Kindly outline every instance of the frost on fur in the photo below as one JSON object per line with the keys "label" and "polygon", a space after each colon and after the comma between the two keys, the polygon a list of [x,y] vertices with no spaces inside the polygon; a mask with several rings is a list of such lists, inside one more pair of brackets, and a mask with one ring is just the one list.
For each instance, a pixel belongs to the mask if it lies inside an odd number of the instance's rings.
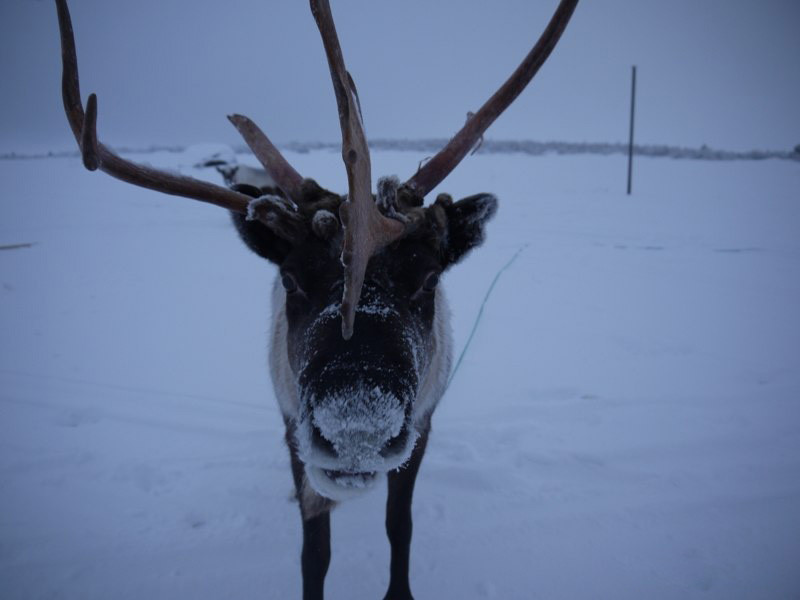
{"label": "frost on fur", "polygon": [[496,213],[498,204],[497,199],[494,195],[485,193],[471,196],[445,207],[448,223],[448,238],[446,252],[446,260],[451,265],[460,261],[474,248],[481,245],[484,240],[484,231],[485,225]]}
{"label": "frost on fur", "polygon": [[385,176],[378,179],[377,187],[377,195],[376,202],[380,210],[386,214],[388,210],[395,211],[396,205],[397,191],[400,185],[399,177],[395,176]]}
{"label": "frost on fur", "polygon": [[352,390],[324,398],[314,407],[311,419],[323,436],[332,443],[339,457],[351,465],[353,471],[364,471],[363,464],[372,461],[381,451],[386,441],[393,438],[399,434],[405,421],[405,415],[401,401],[392,394],[385,393],[379,386],[368,390],[356,386]]}
{"label": "frost on fur", "polygon": [[335,235],[339,228],[339,222],[337,217],[331,212],[322,208],[314,214],[311,225],[314,232],[318,237],[325,240],[329,240]]}
{"label": "frost on fur", "polygon": [[274,234],[283,239],[292,242],[303,239],[307,231],[307,225],[303,216],[299,213],[297,205],[290,200],[278,195],[267,194],[251,200],[248,204],[246,217],[246,221],[258,221],[270,229]]}
{"label": "frost on fur", "polygon": [[268,220],[275,218],[276,213],[285,212],[297,213],[297,207],[295,203],[287,199],[276,195],[268,194],[251,200],[248,204],[246,218],[250,221],[258,220],[263,222],[266,216]]}

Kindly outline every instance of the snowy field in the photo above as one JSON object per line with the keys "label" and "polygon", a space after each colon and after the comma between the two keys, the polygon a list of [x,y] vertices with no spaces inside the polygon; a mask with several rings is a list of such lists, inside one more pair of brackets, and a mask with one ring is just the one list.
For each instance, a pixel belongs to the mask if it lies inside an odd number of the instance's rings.
{"label": "snowy field", "polygon": [[[416,488],[411,569],[412,588],[417,599],[800,599],[800,163],[779,160],[722,162],[639,159],[633,197],[624,196],[625,157],[477,155],[458,168],[444,187],[456,196],[491,190],[500,197],[500,212],[489,226],[487,244],[446,276],[458,351],[463,347],[492,278],[521,247],[523,252],[498,281],[460,370],[434,417],[434,431]],[[0,599],[52,598],[86,600],[300,598],[300,525],[278,411],[265,366],[271,266],[248,252],[221,209],[128,186],[101,174],[87,174],[76,158],[0,161],[0,246],[31,244],[0,252]],[[383,487],[333,513],[333,557],[326,587],[330,599],[380,599],[388,582],[389,548],[383,531]],[[322,151],[288,156],[297,169],[335,190],[346,189],[339,154]],[[410,175],[422,156],[408,152],[377,152],[373,158],[373,173]],[[132,157],[192,172],[192,152]]]}

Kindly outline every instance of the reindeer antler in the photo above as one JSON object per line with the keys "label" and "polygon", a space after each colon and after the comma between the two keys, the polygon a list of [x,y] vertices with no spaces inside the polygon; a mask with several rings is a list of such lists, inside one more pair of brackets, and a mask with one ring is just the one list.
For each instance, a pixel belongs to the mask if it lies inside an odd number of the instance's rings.
{"label": "reindeer antler", "polygon": [[381,214],[373,200],[371,189],[371,167],[368,147],[364,132],[355,84],[346,69],[328,0],[310,0],[311,9],[320,32],[328,61],[337,104],[342,135],[342,156],[347,171],[349,192],[347,201],[340,205],[340,216],[345,230],[341,261],[345,268],[344,290],[341,307],[343,337],[348,340],[352,336],[356,309],[369,259],[376,251],[402,236],[405,230],[404,224]]}
{"label": "reindeer antler", "polygon": [[235,114],[228,116],[229,121],[233,124],[258,159],[282,191],[290,198],[298,202],[302,197],[302,186],[303,178],[286,160],[259,127],[246,116]]}
{"label": "reindeer antler", "polygon": [[561,0],[552,18],[537,42],[522,62],[509,78],[465,124],[451,139],[448,144],[423,166],[405,184],[421,197],[426,195],[447,177],[476,144],[488,128],[519,95],[531,80],[548,57],[559,40],[571,17],[579,0]]}
{"label": "reindeer antler", "polygon": [[[352,335],[356,309],[370,256],[406,233],[406,224],[383,215],[372,199],[370,159],[355,84],[346,69],[328,0],[310,0],[310,5],[323,41],[336,97],[342,136],[342,155],[348,175],[348,199],[340,205],[340,218],[345,229],[341,260],[344,266],[344,289],[341,307],[343,336],[348,340]],[[82,154],[84,165],[91,170],[99,169],[118,179],[154,190],[207,202],[246,214],[250,196],[203,181],[158,170],[123,159],[97,140],[97,96],[90,94],[85,113],[80,95],[77,60],[72,26],[66,0],[56,0],[61,38],[63,71],[62,94],[67,117]],[[405,184],[414,196],[422,198],[444,179],[466,155],[496,118],[506,109],[528,84],[554,48],[573,13],[578,0],[561,0],[550,22],[536,44],[511,76],[448,143]],[[246,117],[233,114],[230,119],[277,185],[290,198],[301,201],[304,180],[288,163],[264,133]]]}
{"label": "reindeer antler", "polygon": [[[211,203],[227,209],[246,214],[248,205],[252,198],[224,187],[189,177],[166,172],[121,158],[98,140],[96,131],[97,103],[96,94],[89,95],[86,114],[81,100],[76,52],[72,24],[66,0],[56,0],[62,49],[62,95],[67,118],[82,154],[84,164],[89,171],[98,169],[116,178],[132,184],[161,192]],[[290,197],[298,193],[302,178],[285,160],[257,127],[257,131],[245,139],[251,147],[253,139],[260,150],[254,152],[281,189]],[[263,139],[257,137],[260,132]]]}

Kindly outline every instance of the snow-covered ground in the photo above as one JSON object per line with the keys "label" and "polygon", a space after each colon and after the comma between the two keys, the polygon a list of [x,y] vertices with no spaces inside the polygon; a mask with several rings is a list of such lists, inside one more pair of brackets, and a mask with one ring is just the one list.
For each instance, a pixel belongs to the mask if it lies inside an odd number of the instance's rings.
{"label": "snow-covered ground", "polygon": [[[411,584],[417,598],[578,599],[798,599],[800,590],[800,165],[793,161],[714,162],[638,159],[633,197],[624,196],[625,158],[618,156],[531,156],[488,154],[469,158],[443,186],[456,196],[492,190],[502,201],[485,246],[446,276],[458,350],[465,343],[489,283],[517,250],[525,249],[497,283],[466,357],[434,419],[434,431],[416,489]],[[1,599],[298,599],[300,527],[278,412],[265,366],[269,286],[274,270],[243,247],[221,209],[128,186],[103,175],[86,173],[76,158],[0,161],[0,246],[32,244],[0,251],[0,595]],[[382,489],[337,508],[333,516],[333,558],[326,588],[331,599],[380,598],[388,581],[388,546],[383,530]],[[335,189],[344,189],[345,176],[338,153],[322,151],[289,155],[298,170]],[[408,152],[376,152],[374,173],[410,175],[422,156]],[[192,165],[192,152],[134,157],[167,167]]]}

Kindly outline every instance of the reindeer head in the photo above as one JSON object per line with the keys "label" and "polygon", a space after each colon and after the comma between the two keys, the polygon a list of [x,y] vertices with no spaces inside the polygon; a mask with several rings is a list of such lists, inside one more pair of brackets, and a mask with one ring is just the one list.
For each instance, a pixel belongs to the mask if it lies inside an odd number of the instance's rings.
{"label": "reindeer head", "polygon": [[243,240],[257,254],[279,266],[280,277],[273,301],[282,311],[277,324],[277,353],[285,356],[284,372],[290,384],[283,394],[282,411],[293,430],[297,447],[312,486],[326,497],[338,499],[365,488],[376,473],[399,467],[409,456],[420,428],[424,427],[449,370],[445,305],[437,288],[441,274],[483,241],[483,226],[496,210],[496,199],[485,193],[454,202],[443,194],[429,207],[423,207],[421,199],[389,177],[379,181],[375,207],[403,224],[405,233],[370,257],[348,339],[343,338],[340,315],[346,274],[341,259],[345,230],[337,215],[344,199],[307,180],[303,183],[300,203],[288,202],[280,190],[239,185],[236,190],[260,198],[252,204],[250,218],[234,213],[233,218]]}
{"label": "reindeer head", "polygon": [[454,202],[444,194],[426,208],[424,199],[474,147],[489,126],[521,92],[547,58],[567,24],[578,0],[562,0],[541,38],[510,77],[436,156],[404,183],[393,177],[382,177],[373,196],[370,160],[355,84],[346,69],[327,0],[311,0],[311,8],[322,37],[336,97],[342,136],[342,156],[348,176],[348,194],[340,197],[298,174],[259,128],[244,115],[229,116],[275,184],[261,189],[241,183],[229,189],[147,167],[122,159],[98,141],[96,132],[97,98],[90,94],[85,111],[80,96],[75,46],[66,0],[56,0],[61,33],[63,70],[62,90],[65,110],[88,169],[100,169],[119,179],[155,190],[205,201],[230,209],[241,238],[256,253],[280,267],[280,287],[274,296],[280,308],[274,345],[281,354],[288,382],[281,405],[313,488],[334,500],[367,486],[376,472],[400,467],[411,453],[419,424],[425,422],[442,392],[450,358],[442,347],[449,335],[442,313],[447,311],[437,285],[441,274],[483,241],[483,227],[498,207],[494,197],[483,193]]}

